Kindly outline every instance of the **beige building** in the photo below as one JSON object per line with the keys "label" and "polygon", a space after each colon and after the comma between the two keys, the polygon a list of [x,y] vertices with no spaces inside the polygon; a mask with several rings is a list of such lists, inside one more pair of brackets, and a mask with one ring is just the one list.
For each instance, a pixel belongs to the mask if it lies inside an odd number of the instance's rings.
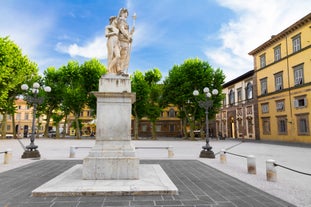
{"label": "beige building", "polygon": [[218,132],[218,136],[221,137],[253,139],[259,139],[258,122],[256,118],[257,114],[257,110],[256,89],[255,91],[256,85],[254,71],[252,70],[224,84],[222,91],[225,97],[221,108],[215,119],[216,123],[216,131]]}

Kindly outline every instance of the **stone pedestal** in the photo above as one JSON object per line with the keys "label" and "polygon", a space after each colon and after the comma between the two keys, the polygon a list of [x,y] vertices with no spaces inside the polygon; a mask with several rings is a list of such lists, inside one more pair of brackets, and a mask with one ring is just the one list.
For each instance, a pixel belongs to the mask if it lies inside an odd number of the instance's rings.
{"label": "stone pedestal", "polygon": [[96,141],[95,145],[91,150],[89,154],[83,161],[83,169],[82,171],[83,179],[90,180],[118,180],[139,179],[139,160],[135,154],[135,149],[131,144],[131,106],[134,101],[135,103],[135,94],[131,93],[131,85],[129,77],[118,76],[114,74],[109,74],[101,77],[99,81],[99,91],[93,93],[97,98],[97,112],[96,135]]}

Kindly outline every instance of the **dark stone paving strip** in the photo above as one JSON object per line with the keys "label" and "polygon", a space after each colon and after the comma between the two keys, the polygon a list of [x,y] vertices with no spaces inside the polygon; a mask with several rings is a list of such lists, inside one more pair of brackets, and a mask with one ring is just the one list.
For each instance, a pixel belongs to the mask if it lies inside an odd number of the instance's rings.
{"label": "dark stone paving strip", "polygon": [[75,165],[83,162],[80,160],[43,160],[28,165],[5,172],[0,173],[0,206],[11,207],[93,207],[114,206],[112,207],[132,206],[183,207],[235,207],[248,206],[261,207],[280,206],[287,207],[293,205],[229,176],[198,161],[194,160],[141,160],[141,164],[160,164],[164,170],[179,190],[179,195],[163,196],[115,196],[75,197],[31,197],[31,191]]}

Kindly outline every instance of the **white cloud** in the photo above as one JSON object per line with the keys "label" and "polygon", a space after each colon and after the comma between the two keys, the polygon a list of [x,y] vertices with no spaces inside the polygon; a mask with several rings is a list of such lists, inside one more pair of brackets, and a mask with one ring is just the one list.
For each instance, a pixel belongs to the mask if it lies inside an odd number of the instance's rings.
{"label": "white cloud", "polygon": [[81,56],[79,57],[91,58],[106,59],[107,57],[106,43],[106,39],[104,35],[101,36],[97,37],[96,37],[86,44],[81,46],[75,43],[74,44],[66,45],[60,42],[56,44],[56,51],[64,53],[68,53],[71,57]]}
{"label": "white cloud", "polygon": [[219,32],[218,37],[221,42],[221,47],[217,48],[209,48],[205,50],[206,56],[210,59],[213,66],[222,68],[227,77],[225,81],[228,81],[239,76],[253,68],[253,58],[247,54],[249,52],[268,40],[271,36],[280,32],[310,12],[311,2],[303,0],[297,0],[294,2],[291,0],[270,0],[264,2],[260,0],[244,1],[246,0],[218,0],[219,4],[234,11],[237,17],[224,24]]}
{"label": "white cloud", "polygon": [[[55,20],[53,16],[47,12],[43,13],[38,19],[38,13],[34,14],[16,10],[14,7],[10,7],[9,2],[2,2],[2,9],[0,6],[0,37],[9,36],[11,40],[15,42],[23,51],[23,54],[33,58],[40,54],[40,47],[44,42],[46,36],[51,30],[53,26]],[[8,6],[3,4],[8,3]]]}

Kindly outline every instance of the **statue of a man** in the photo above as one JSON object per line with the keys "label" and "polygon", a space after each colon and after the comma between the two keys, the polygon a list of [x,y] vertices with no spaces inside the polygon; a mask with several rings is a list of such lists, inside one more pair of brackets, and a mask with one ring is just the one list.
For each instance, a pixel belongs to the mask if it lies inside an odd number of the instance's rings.
{"label": "statue of a man", "polygon": [[115,73],[119,75],[127,75],[127,71],[129,63],[130,57],[130,53],[132,40],[132,36],[134,32],[134,26],[129,32],[129,26],[127,22],[128,10],[124,8],[121,8],[117,17],[114,16],[110,18],[110,23],[105,30],[105,34],[107,38],[108,62],[108,73]]}

